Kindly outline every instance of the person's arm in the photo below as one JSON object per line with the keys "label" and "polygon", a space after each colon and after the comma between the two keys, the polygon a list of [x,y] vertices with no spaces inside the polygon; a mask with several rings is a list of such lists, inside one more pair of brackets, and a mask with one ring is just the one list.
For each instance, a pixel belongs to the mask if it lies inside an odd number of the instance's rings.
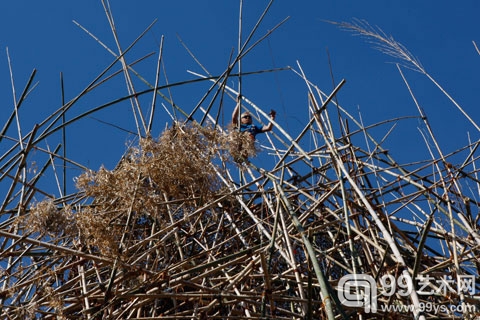
{"label": "person's arm", "polygon": [[235,126],[239,125],[238,124],[238,120],[241,103],[241,95],[238,95],[237,98],[237,103],[235,108],[232,114],[232,124]]}
{"label": "person's arm", "polygon": [[[269,124],[262,127],[262,132],[267,132],[272,130],[273,128],[273,123],[271,122],[269,122]],[[271,110],[270,114],[271,120],[274,120],[276,115],[276,112],[273,110]]]}

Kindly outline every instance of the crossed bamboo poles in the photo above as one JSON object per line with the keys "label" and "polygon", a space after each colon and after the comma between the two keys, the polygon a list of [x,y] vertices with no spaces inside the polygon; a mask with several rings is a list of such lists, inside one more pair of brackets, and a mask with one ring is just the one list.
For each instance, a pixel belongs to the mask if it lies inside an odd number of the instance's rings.
{"label": "crossed bamboo poles", "polygon": [[[451,276],[478,274],[477,262],[479,239],[475,211],[478,206],[473,192],[465,192],[466,187],[478,184],[475,162],[478,141],[453,153],[419,163],[400,164],[368,133],[372,127],[386,125],[390,122],[365,127],[332,99],[342,88],[343,80],[329,95],[325,94],[308,80],[302,69],[289,69],[305,81],[309,97],[310,120],[295,139],[276,122],[276,132],[268,138],[273,166],[269,169],[246,165],[241,169],[242,185],[238,184],[235,167],[223,162],[216,174],[228,191],[179,219],[177,209],[165,202],[173,221],[167,226],[152,225],[138,242],[126,245],[123,258],[98,255],[82,248],[71,238],[47,239],[38,234],[26,234],[16,223],[18,217],[28,215],[33,197],[40,194],[50,197],[50,191],[39,189],[38,182],[57,159],[88,169],[59,154],[60,145],[52,150],[41,146],[46,138],[82,118],[126,100],[131,100],[139,135],[148,135],[153,119],[155,97],[148,118],[143,114],[135,99],[146,94],[159,95],[190,120],[201,110],[200,104],[189,114],[173,103],[161,92],[171,86],[183,86],[202,81],[211,81],[212,85],[206,94],[235,92],[224,84],[229,77],[249,75],[245,73],[232,74],[233,62],[221,76],[206,75],[194,80],[159,86],[159,72],[152,88],[138,93],[125,75],[130,94],[90,110],[68,121],[64,120],[65,113],[85,95],[109,79],[105,74],[120,60],[123,74],[132,73],[142,79],[124,59],[125,54],[138,40],[115,56],[113,62],[77,96],[25,135],[18,130],[18,139],[6,135],[31,88],[35,76],[33,72],[4,127],[0,139],[12,144],[0,159],[1,183],[10,182],[2,205],[1,240],[2,275],[1,280],[2,317],[21,319],[27,315],[78,317],[143,318],[159,316],[170,319],[203,317],[216,318],[318,318],[349,317],[353,311],[336,301],[335,286],[341,275],[370,272],[375,278],[383,274],[427,275],[442,272]],[[434,303],[476,303],[475,297],[440,292],[434,299]],[[27,180],[27,160],[33,156],[33,150],[48,156],[38,172]],[[55,198],[55,204],[61,209],[68,205],[82,207],[83,194],[74,193]],[[435,314],[420,313],[418,306],[426,298],[413,294],[395,303],[412,303],[419,317],[439,317]],[[244,95],[244,103],[264,117],[262,109]],[[462,165],[453,165],[447,160],[465,154]],[[359,136],[368,141],[366,148],[351,142]],[[315,145],[308,149],[303,142],[309,138]],[[167,261],[168,255],[182,257],[174,262]],[[207,107],[204,114],[215,122]],[[389,122],[409,121],[398,118]],[[224,200],[234,198],[234,205]],[[241,61],[241,48],[236,61]],[[112,16],[108,21],[114,29]]]}
{"label": "crossed bamboo poles", "polygon": [[[200,293],[166,293],[151,289],[148,294],[140,293],[142,286],[130,288],[112,299],[133,299],[141,306],[154,299],[195,300],[199,298],[211,300],[203,312],[219,303],[219,297],[256,305],[259,310],[249,312],[249,317],[262,317],[268,308],[285,301],[300,304],[298,315],[319,307],[321,301],[305,292],[307,288],[315,287],[295,263],[296,259],[316,256],[326,270],[340,268],[345,272],[366,271],[365,266],[376,266],[375,273],[383,271],[381,263],[386,259],[394,261],[395,268],[407,267],[408,272],[418,271],[422,265],[422,257],[430,256],[415,248],[420,232],[415,236],[394,224],[399,221],[419,227],[427,226],[431,236],[449,246],[448,234],[464,252],[458,263],[466,263],[475,258],[475,242],[457,236],[439,224],[432,225],[430,218],[436,211],[448,217],[448,201],[441,191],[446,191],[454,197],[462,197],[453,180],[467,179],[476,182],[476,177],[466,173],[465,166],[475,158],[471,151],[460,172],[455,174],[454,168],[425,175],[419,174],[440,160],[412,165],[416,171],[407,170],[408,165],[400,166],[373,140],[375,151],[365,151],[347,142],[354,136],[366,133],[368,128],[361,127],[356,131],[337,138],[327,129],[334,127],[328,121],[328,107],[320,108],[311,94],[312,108],[316,108],[323,113],[313,113],[310,131],[319,136],[315,141],[328,141],[334,138],[330,144],[319,144],[305,155],[299,151],[282,158],[282,150],[272,145],[271,149],[282,159],[271,171],[262,171],[260,176],[246,166],[245,184],[239,187],[232,183],[235,179],[219,174],[242,208],[242,218],[232,217],[230,212],[224,211],[224,218],[230,222],[222,228],[232,228],[235,232],[221,242],[235,241],[243,250],[217,258],[211,252],[222,252],[221,246],[206,245],[203,253],[196,257],[184,260],[162,272],[141,269],[140,273],[148,279],[168,273],[170,289],[182,287],[185,282],[200,289]],[[63,310],[67,314],[89,306],[104,294],[98,284],[101,265],[114,266],[120,264],[126,271],[115,275],[122,281],[139,276],[136,264],[143,254],[125,262],[90,254],[73,249],[66,242],[59,245],[12,232],[13,225],[11,219],[5,222],[1,235],[5,238],[3,256],[9,260],[9,271],[26,256],[45,257],[44,267],[61,261],[56,270],[72,270],[80,259],[93,262],[91,270],[79,270],[79,275],[55,289],[54,295],[63,295],[80,282],[85,307],[73,303]],[[287,277],[289,271],[297,283],[298,297],[284,296],[269,292],[270,296],[259,301],[263,294],[238,289],[232,293],[207,287],[198,281],[223,274],[220,282],[230,279],[227,288],[234,288],[250,277],[271,281],[282,279],[266,261],[272,261],[272,252],[276,252],[290,266],[281,272]],[[33,292],[38,280],[51,281],[52,276],[39,275],[33,269],[8,290],[21,293],[15,298],[22,299],[23,292]],[[184,219],[165,229],[151,231],[151,235],[126,251],[135,252],[135,247],[151,246],[150,250],[158,249],[152,241],[158,236],[171,234],[176,226],[185,223]],[[336,229],[336,236],[330,231],[332,245],[328,248],[314,247],[306,235],[317,236],[332,228]],[[422,266],[428,270],[455,268],[455,261],[437,258]],[[249,206],[254,199],[261,199],[267,209],[262,218]],[[413,267],[401,264],[404,254],[399,251],[416,253],[416,262]],[[464,218],[453,221],[467,233],[474,234],[473,226]],[[357,248],[359,243],[363,243],[356,251],[358,265],[352,257],[341,252],[344,247]],[[219,206],[219,198],[191,213],[194,218],[207,208]],[[29,303],[41,305],[53,303],[46,297],[39,298],[34,295]],[[417,219],[409,220],[395,215],[406,210],[414,211]],[[396,242],[383,238],[387,231],[407,245],[399,247]],[[350,188],[338,168],[339,163],[348,169]],[[12,251],[15,245],[7,245],[9,238],[27,247],[22,250]],[[199,266],[193,262],[191,268],[183,269],[189,262],[203,258],[209,262]],[[420,204],[422,199],[432,204],[432,212],[425,212]],[[296,248],[310,245],[313,252],[298,254]],[[251,223],[247,229],[236,225],[245,218]],[[265,238],[265,243],[252,245],[258,237]],[[388,223],[389,231],[373,227]],[[434,255],[439,255],[431,244],[426,248]],[[477,207],[477,203],[470,199],[464,205]],[[138,312],[144,307],[131,307],[129,313]],[[292,313],[279,307],[275,312],[284,312],[288,317]],[[477,143],[466,147],[464,151],[475,150]],[[244,191],[254,185],[258,186],[258,191]],[[382,218],[372,221],[372,214],[377,214]],[[298,198],[303,198],[303,203],[295,207]],[[235,270],[233,275],[224,272],[229,268]],[[202,234],[212,226],[202,226]],[[391,212],[392,218],[387,218],[383,212]],[[304,166],[308,169],[298,170],[296,165]],[[445,183],[445,177],[451,177],[451,183]],[[88,283],[97,285],[88,291]],[[335,238],[344,240],[333,245]],[[317,166],[309,158],[320,161]],[[57,199],[59,205],[67,199]],[[393,245],[397,252],[389,253]],[[301,175],[297,173],[305,171],[309,174]],[[220,228],[215,223],[215,233]],[[294,172],[286,179],[287,172]],[[371,253],[372,246],[378,253]],[[404,192],[414,188],[410,194]],[[251,200],[244,200],[246,194]],[[443,190],[447,184],[451,188]],[[321,274],[329,274],[324,269]],[[390,202],[383,200],[392,197]]]}

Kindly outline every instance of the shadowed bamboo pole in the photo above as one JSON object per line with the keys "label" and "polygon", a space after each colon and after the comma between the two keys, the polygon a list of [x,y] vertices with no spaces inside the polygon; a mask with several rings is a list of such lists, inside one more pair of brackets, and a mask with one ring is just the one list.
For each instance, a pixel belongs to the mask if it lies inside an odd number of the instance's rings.
{"label": "shadowed bamboo pole", "polygon": [[[243,15],[243,0],[239,0],[239,8],[238,29],[238,55],[240,55],[242,51],[242,37]],[[242,94],[242,61],[240,58],[238,61],[238,95],[241,96]],[[241,122],[241,110],[239,110],[239,116],[236,123],[240,124]]]}
{"label": "shadowed bamboo pole", "polygon": [[[160,74],[162,61],[163,51],[164,38],[162,35],[161,39],[158,57],[157,62],[157,68],[155,80],[154,88],[158,88],[159,84]],[[151,131],[152,129],[155,112],[156,107],[157,93],[158,92],[154,91],[152,97],[152,101],[150,115],[147,128],[147,135],[151,137]]]}
{"label": "shadowed bamboo pole", "polygon": [[[324,275],[318,263],[317,256],[307,236],[306,232],[298,219],[298,218],[294,211],[291,207],[289,202],[284,193],[282,188],[278,186],[279,195],[281,196],[282,201],[289,213],[298,231],[307,250],[308,254],[311,258],[312,264],[318,281],[321,289],[322,295],[322,299],[327,317],[330,320],[334,320],[335,316],[333,312],[333,308],[331,300],[332,299],[328,285]],[[340,305],[337,305],[338,308],[341,308]]]}

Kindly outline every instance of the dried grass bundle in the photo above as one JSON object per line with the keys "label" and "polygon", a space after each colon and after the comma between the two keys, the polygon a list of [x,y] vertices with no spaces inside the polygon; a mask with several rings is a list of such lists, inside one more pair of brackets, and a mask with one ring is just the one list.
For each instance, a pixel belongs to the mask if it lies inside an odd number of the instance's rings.
{"label": "dried grass bundle", "polygon": [[137,240],[144,237],[154,221],[162,224],[173,219],[169,215],[172,209],[181,208],[175,218],[182,219],[202,203],[214,199],[222,189],[212,162],[225,139],[215,130],[192,125],[180,126],[176,124],[163,132],[158,141],[150,138],[140,140],[139,145],[130,149],[125,159],[113,171],[102,167],[96,172],[89,170],[77,178],[77,188],[91,201],[90,205],[83,206],[74,214],[70,207],[58,208],[51,199],[36,204],[25,222],[28,229],[35,232],[45,232],[52,236],[67,235],[74,238],[78,237],[81,242],[108,256],[117,256],[124,229],[128,225],[133,226],[134,236]]}
{"label": "dried grass bundle", "polygon": [[59,237],[65,234],[72,234],[76,233],[76,225],[73,218],[71,206],[68,205],[63,208],[58,208],[52,199],[50,199],[34,204],[30,210],[30,214],[23,217],[19,222],[24,225],[27,232],[35,232],[44,236]]}
{"label": "dried grass bundle", "polygon": [[[119,254],[119,244],[127,224],[131,225],[133,238],[138,240],[144,237],[154,221],[161,225],[173,218],[181,220],[202,203],[216,198],[222,189],[213,164],[214,160],[229,139],[211,127],[202,127],[194,125],[175,125],[164,131],[158,140],[150,138],[140,140],[139,145],[131,148],[122,162],[113,171],[102,167],[98,171],[88,170],[77,178],[77,187],[86,198],[90,200],[90,204],[82,206],[74,213],[70,206],[60,208],[50,199],[34,204],[29,215],[22,220],[26,230],[56,237],[63,235],[78,239],[82,243],[106,256],[115,256]],[[172,211],[177,213],[174,217],[170,216]]]}
{"label": "dried grass bundle", "polygon": [[136,166],[144,184],[167,196],[169,200],[176,199],[195,199],[200,197],[206,200],[215,195],[221,188],[212,163],[219,149],[217,132],[211,129],[193,125],[181,126],[175,123],[174,126],[164,131],[158,141],[151,139],[144,139],[140,141],[140,147],[132,150],[129,161],[123,165],[130,172],[132,164]]}
{"label": "dried grass bundle", "polygon": [[231,127],[228,133],[224,138],[223,144],[228,151],[233,160],[238,163],[241,163],[248,160],[250,158],[256,157],[259,151],[256,146],[255,141],[248,132],[241,132]]}
{"label": "dried grass bundle", "polygon": [[81,244],[89,246],[90,250],[94,252],[98,250],[103,256],[117,256],[119,253],[119,248],[118,244],[121,238],[123,230],[116,220],[114,215],[118,211],[102,211],[95,207],[89,208],[88,207],[78,212],[75,216],[75,220],[79,230],[78,237]]}

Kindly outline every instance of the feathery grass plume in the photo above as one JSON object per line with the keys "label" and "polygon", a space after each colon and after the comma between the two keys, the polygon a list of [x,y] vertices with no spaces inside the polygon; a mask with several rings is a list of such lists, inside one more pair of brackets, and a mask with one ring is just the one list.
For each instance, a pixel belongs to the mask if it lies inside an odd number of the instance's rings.
{"label": "feathery grass plume", "polygon": [[344,22],[329,22],[333,24],[338,25],[341,29],[353,32],[353,33],[367,38],[369,43],[373,44],[373,47],[383,53],[401,61],[401,64],[405,67],[425,74],[426,72],[424,68],[418,59],[403,45],[397,41],[391,36],[387,35],[382,29],[377,26],[371,26],[366,20],[354,19],[352,23]]}
{"label": "feathery grass plume", "polygon": [[385,54],[400,60],[400,62],[396,65],[401,65],[409,69],[422,73],[446,96],[463,115],[475,128],[478,131],[480,131],[480,127],[457,102],[426,70],[422,65],[418,59],[413,56],[405,46],[395,40],[393,36],[389,36],[378,27],[373,27],[367,22],[363,20],[355,19],[353,23],[343,22],[329,22],[336,25],[345,30],[353,32],[358,35],[366,37],[374,46],[374,48]]}

